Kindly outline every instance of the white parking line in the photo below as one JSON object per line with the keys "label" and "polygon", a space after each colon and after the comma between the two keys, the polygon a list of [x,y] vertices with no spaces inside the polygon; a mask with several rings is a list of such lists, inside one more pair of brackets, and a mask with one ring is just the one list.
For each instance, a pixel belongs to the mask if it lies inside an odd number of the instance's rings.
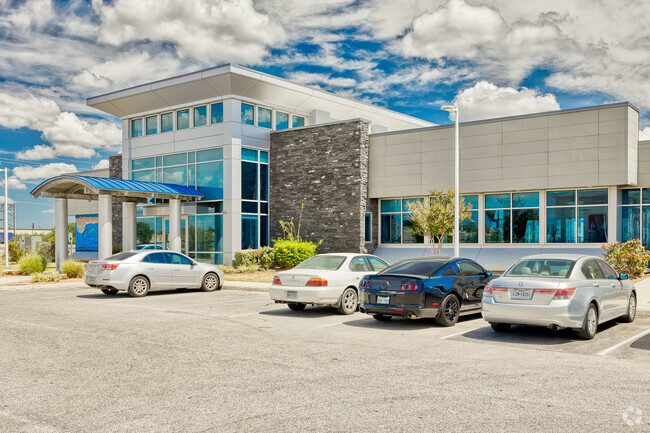
{"label": "white parking line", "polygon": [[440,339],[446,339],[461,335],[465,334],[472,331],[483,328],[485,328],[484,326],[480,326],[480,327],[473,328],[463,331],[459,332],[449,335],[441,337]]}
{"label": "white parking line", "polygon": [[320,325],[319,324],[318,328],[322,328],[331,326],[340,325],[346,322],[338,322],[336,323]]}
{"label": "white parking line", "polygon": [[249,313],[239,314],[228,316],[229,318],[240,317],[252,315],[256,315],[261,313],[258,312],[252,312],[254,313]]}
{"label": "white parking line", "polygon": [[604,350],[598,353],[598,355],[604,356],[613,351],[644,336],[648,334],[650,334],[650,328],[649,328],[644,331],[619,343]]}

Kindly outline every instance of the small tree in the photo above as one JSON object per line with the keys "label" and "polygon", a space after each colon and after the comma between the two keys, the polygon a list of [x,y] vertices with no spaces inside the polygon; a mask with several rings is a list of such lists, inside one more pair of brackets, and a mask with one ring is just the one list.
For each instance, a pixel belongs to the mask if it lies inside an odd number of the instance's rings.
{"label": "small tree", "polygon": [[[454,233],[454,191],[450,190],[446,193],[436,189],[429,192],[430,195],[428,203],[426,201],[416,202],[409,204],[408,210],[411,215],[411,220],[413,224],[413,233],[423,236],[428,236],[432,242],[431,246],[433,255],[436,255],[435,247],[437,243],[437,255],[442,255],[441,252],[443,242],[447,236],[456,236],[459,234]],[[461,225],[464,220],[471,219],[471,205],[467,205],[461,197],[459,204],[460,206],[459,219]]]}

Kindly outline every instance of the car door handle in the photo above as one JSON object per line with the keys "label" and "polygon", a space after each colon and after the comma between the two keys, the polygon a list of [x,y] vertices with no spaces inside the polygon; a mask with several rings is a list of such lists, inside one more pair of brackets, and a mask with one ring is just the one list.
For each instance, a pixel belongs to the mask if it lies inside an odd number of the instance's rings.
{"label": "car door handle", "polygon": [[149,267],[146,269],[150,270],[154,270],[154,268],[153,267]]}
{"label": "car door handle", "polygon": [[599,287],[599,284],[597,283],[593,283],[593,287]]}
{"label": "car door handle", "polygon": [[172,269],[175,271],[179,271],[181,269],[177,268]]}

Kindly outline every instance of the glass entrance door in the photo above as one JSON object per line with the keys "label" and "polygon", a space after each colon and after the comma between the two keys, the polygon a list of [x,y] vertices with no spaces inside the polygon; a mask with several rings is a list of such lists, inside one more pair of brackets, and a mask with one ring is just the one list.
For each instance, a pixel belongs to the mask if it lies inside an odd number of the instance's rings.
{"label": "glass entrance door", "polygon": [[[188,218],[187,216],[181,216],[181,251],[184,255],[188,253],[187,246],[188,226],[187,222]],[[169,249],[170,245],[169,238],[169,218],[164,218],[164,249]]]}

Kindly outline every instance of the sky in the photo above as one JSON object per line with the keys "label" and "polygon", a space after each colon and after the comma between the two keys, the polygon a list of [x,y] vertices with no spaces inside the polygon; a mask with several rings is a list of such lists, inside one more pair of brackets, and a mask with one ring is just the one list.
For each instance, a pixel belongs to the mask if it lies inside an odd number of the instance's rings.
{"label": "sky", "polygon": [[650,2],[633,0],[546,0],[538,2],[515,0],[396,0],[124,0],[104,1],[0,0],[0,169],[9,168],[10,197],[17,202],[17,228],[51,228],[54,223],[53,200],[32,198],[28,193],[43,180],[64,173],[107,166],[107,156],[121,150],[120,120],[85,105],[86,98],[132,86],[227,63],[237,64],[357,100],[361,100],[439,124],[451,123],[448,113],[440,110],[441,105],[454,104],[460,109],[460,122],[626,101],[639,108],[641,136],[650,132]]}

